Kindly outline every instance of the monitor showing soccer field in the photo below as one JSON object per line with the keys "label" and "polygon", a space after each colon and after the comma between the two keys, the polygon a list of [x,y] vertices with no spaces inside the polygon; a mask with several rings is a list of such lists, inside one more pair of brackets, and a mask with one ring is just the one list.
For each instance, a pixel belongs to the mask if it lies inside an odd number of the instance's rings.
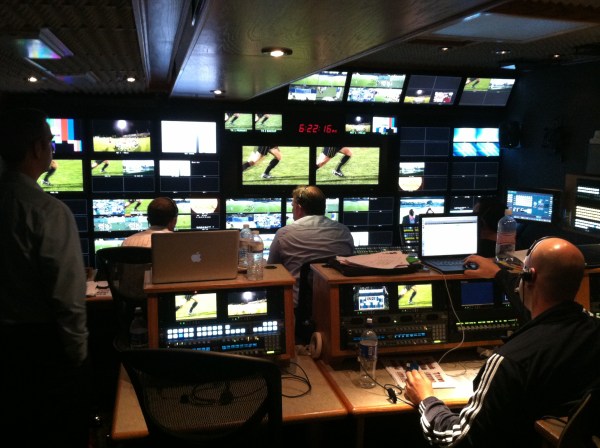
{"label": "monitor showing soccer field", "polygon": [[401,98],[406,77],[405,74],[364,73],[363,73],[353,72],[351,78],[347,101],[352,102],[379,103],[399,103]]}
{"label": "monitor showing soccer field", "polygon": [[424,309],[429,309],[433,307],[433,288],[431,283],[415,283],[411,282],[409,283],[401,283],[397,285],[398,301],[398,308],[401,312],[403,310]]}
{"label": "monitor showing soccer field", "polygon": [[70,159],[53,159],[49,167],[38,179],[38,183],[46,192],[51,193],[84,192],[83,173],[83,161]]}
{"label": "monitor showing soccer field", "polygon": [[454,104],[462,78],[460,77],[441,76],[419,75],[411,75],[409,79],[404,98],[404,103],[407,104],[449,106]]}
{"label": "monitor showing soccer field", "polygon": [[254,129],[256,132],[267,133],[277,133],[281,132],[283,128],[282,126],[283,118],[282,114],[270,113],[261,113],[254,113]]}
{"label": "monitor showing soccer field", "polygon": [[336,147],[316,147],[315,151],[316,169],[315,179],[317,185],[345,186],[350,185],[358,186],[363,185],[378,185],[380,180],[380,169],[381,147],[354,147],[338,146]]}
{"label": "monitor showing soccer field", "polygon": [[131,120],[120,119],[116,120],[92,120],[93,140],[93,148],[94,152],[110,152],[123,154],[140,152],[145,153],[151,152],[151,122],[147,120]]}
{"label": "monitor showing soccer field", "polygon": [[91,170],[92,192],[97,193],[119,193],[142,192],[154,192],[155,188],[154,171],[154,160],[136,160],[98,159],[91,161]]}
{"label": "monitor showing soccer field", "polygon": [[147,219],[147,208],[152,199],[148,198],[131,197],[124,199],[92,199],[93,217],[93,226],[95,232],[141,231],[147,229],[149,225]]}
{"label": "monitor showing soccer field", "polygon": [[343,198],[343,217],[342,222],[350,228],[370,227],[393,226],[393,220],[394,201],[393,197],[351,197]]}
{"label": "monitor showing soccer field", "polygon": [[295,186],[309,183],[309,147],[268,145],[270,146],[241,146],[242,155],[241,178],[241,185],[245,187],[256,186],[266,187],[277,185],[286,185]]}
{"label": "monitor showing soccer field", "polygon": [[288,90],[288,100],[297,101],[320,101],[339,102],[343,100],[345,87],[347,78],[347,71],[323,71],[298,80],[290,84]]}
{"label": "monitor showing soccer field", "polygon": [[216,197],[204,197],[200,198],[173,198],[178,208],[178,215],[175,230],[219,230],[221,221],[220,216],[220,200]]}
{"label": "monitor showing soccer field", "polygon": [[469,77],[466,80],[459,103],[460,106],[466,105],[469,106],[506,106],[515,82],[515,78],[487,78]]}
{"label": "monitor showing soccer field", "polygon": [[226,213],[226,229],[242,229],[244,224],[249,224],[250,229],[274,229],[282,226],[282,211],[281,198],[228,198],[225,203]]}
{"label": "monitor showing soccer field", "polygon": [[231,132],[248,132],[253,130],[253,118],[252,113],[230,112],[225,112],[224,117],[224,130]]}

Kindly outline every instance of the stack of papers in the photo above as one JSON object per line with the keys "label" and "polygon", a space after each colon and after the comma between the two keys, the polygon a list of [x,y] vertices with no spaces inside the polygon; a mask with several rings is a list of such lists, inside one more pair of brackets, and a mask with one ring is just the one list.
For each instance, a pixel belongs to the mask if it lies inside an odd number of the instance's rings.
{"label": "stack of papers", "polygon": [[409,266],[409,263],[407,259],[407,255],[399,251],[386,251],[377,253],[345,257],[337,256],[336,258],[339,263],[350,266],[384,269],[394,269]]}
{"label": "stack of papers", "polygon": [[431,357],[422,357],[420,358],[386,358],[382,359],[383,364],[398,386],[404,389],[406,385],[406,370],[418,367],[430,380],[434,389],[449,388],[455,388],[456,382],[446,374],[438,363]]}

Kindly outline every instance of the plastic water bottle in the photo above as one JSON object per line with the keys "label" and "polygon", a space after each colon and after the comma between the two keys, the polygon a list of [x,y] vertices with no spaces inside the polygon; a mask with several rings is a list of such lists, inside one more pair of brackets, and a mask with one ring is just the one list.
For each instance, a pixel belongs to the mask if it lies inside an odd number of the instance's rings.
{"label": "plastic water bottle", "polygon": [[134,317],[130,325],[129,333],[130,335],[130,348],[135,349],[148,348],[148,326],[141,307],[136,307],[134,313]]}
{"label": "plastic water bottle", "polygon": [[505,216],[498,221],[496,245],[495,252],[497,261],[510,263],[515,260],[514,255],[516,240],[517,223],[512,215],[512,211],[510,208],[505,210]]}
{"label": "plastic water bottle", "polygon": [[248,264],[247,269],[247,280],[263,280],[263,273],[264,265],[263,258],[264,244],[258,230],[252,230],[252,237],[248,246],[247,260]]}
{"label": "plastic water bottle", "polygon": [[373,325],[372,318],[367,318],[366,322],[366,326],[361,335],[359,346],[358,360],[360,365],[360,370],[359,383],[362,388],[373,388],[375,385],[375,375],[377,359],[377,350],[378,340],[376,332],[372,329]]}
{"label": "plastic water bottle", "polygon": [[248,264],[247,256],[249,243],[252,237],[252,233],[249,227],[249,224],[244,224],[240,232],[239,252],[238,267],[246,268]]}

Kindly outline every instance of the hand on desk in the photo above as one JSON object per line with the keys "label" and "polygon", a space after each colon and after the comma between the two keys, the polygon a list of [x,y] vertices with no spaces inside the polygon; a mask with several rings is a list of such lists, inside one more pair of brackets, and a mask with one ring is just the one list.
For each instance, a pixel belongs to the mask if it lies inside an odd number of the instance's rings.
{"label": "hand on desk", "polygon": [[420,368],[406,371],[406,387],[404,391],[405,398],[411,401],[415,406],[419,405],[421,401],[430,396],[434,396],[432,384],[428,377],[421,372]]}
{"label": "hand on desk", "polygon": [[474,263],[478,265],[477,269],[468,269],[464,271],[464,275],[477,278],[494,278],[496,274],[500,269],[493,258],[487,258],[477,255],[470,255],[463,261],[466,263]]}

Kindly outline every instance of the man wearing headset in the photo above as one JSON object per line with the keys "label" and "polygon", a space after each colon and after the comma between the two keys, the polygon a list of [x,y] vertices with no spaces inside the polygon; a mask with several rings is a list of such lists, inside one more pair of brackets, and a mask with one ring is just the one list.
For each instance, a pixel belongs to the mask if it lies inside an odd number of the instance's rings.
{"label": "man wearing headset", "polygon": [[159,232],[172,232],[176,226],[178,214],[178,208],[175,202],[170,197],[158,197],[151,201],[147,209],[147,217],[150,227],[143,231],[134,234],[125,239],[122,244],[124,246],[132,246],[151,247],[151,234]]}
{"label": "man wearing headset", "polygon": [[[536,241],[528,250],[519,279],[518,294],[525,309],[529,311],[531,318],[490,356],[474,380],[474,394],[460,414],[454,413],[442,401],[435,397],[429,381],[418,369],[407,373],[406,397],[418,406],[424,436],[431,444],[443,446],[495,447],[538,446],[540,442],[534,428],[535,421],[546,415],[566,415],[570,408],[566,404],[575,404],[591,387],[597,387],[600,376],[600,320],[593,317],[574,301],[583,276],[585,265],[583,254],[574,245],[560,238],[549,237]],[[496,265],[492,259],[471,255],[465,260],[479,264],[478,269],[465,271],[465,275],[482,278],[494,278],[509,285],[512,274]],[[509,297],[513,302],[516,297],[509,293]]]}

